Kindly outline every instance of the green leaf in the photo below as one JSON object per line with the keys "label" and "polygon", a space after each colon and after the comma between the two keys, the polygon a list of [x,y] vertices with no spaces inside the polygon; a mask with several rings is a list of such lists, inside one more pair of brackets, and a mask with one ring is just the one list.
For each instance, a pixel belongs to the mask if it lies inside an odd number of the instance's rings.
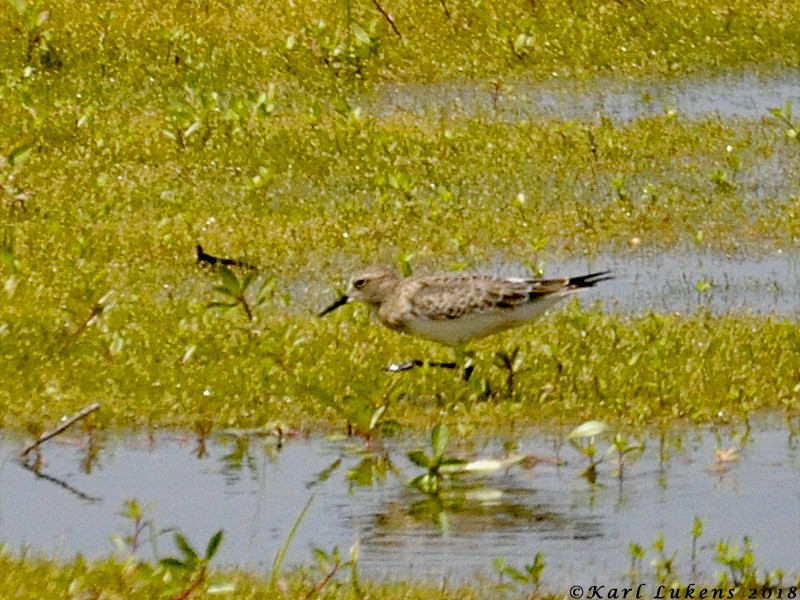
{"label": "green leaf", "polygon": [[438,488],[438,480],[426,473],[415,478],[410,483],[410,485],[426,493],[430,493]]}
{"label": "green leaf", "polygon": [[410,461],[419,466],[425,468],[429,468],[431,461],[429,457],[421,450],[416,450],[408,453],[407,455]]}
{"label": "green leaf", "polygon": [[173,569],[186,569],[186,564],[178,559],[174,557],[170,557],[159,560],[159,564],[165,567]]}
{"label": "green leaf", "polygon": [[176,544],[183,554],[187,561],[195,561],[198,559],[198,555],[182,534],[176,532],[175,536],[175,540]]}
{"label": "green leaf", "polygon": [[327,570],[329,567],[330,560],[326,552],[319,548],[314,548],[313,553],[318,564],[323,569]]}
{"label": "green leaf", "polygon": [[8,156],[9,163],[13,166],[20,164],[26,160],[30,154],[32,150],[32,146],[29,144],[24,144],[11,151],[11,152]]}
{"label": "green leaf", "polygon": [[347,472],[347,478],[351,481],[359,485],[366,487],[371,485],[375,474],[375,460],[371,457],[366,457],[355,467]]}
{"label": "green leaf", "polygon": [[113,355],[117,355],[121,352],[124,345],[124,338],[117,332],[112,333],[112,341],[109,347],[109,352]]}
{"label": "green leaf", "polygon": [[353,22],[351,25],[351,31],[353,35],[358,42],[363,45],[369,45],[372,41],[369,35],[357,23]]}
{"label": "green leaf", "polygon": [[241,288],[238,280],[234,274],[226,266],[222,266],[219,271],[222,281],[222,287],[214,288],[230,295],[238,295]]}
{"label": "green leaf", "polygon": [[239,287],[240,291],[243,292],[247,290],[252,282],[256,275],[256,271],[249,271],[243,278],[241,283]]}
{"label": "green leaf", "polygon": [[529,577],[516,568],[510,565],[507,565],[504,570],[504,574],[509,575],[511,578],[520,583],[529,583]]}
{"label": "green leaf", "polygon": [[308,500],[303,508],[298,515],[280,549],[277,551],[273,561],[272,570],[269,581],[268,588],[269,592],[274,592],[277,588],[278,581],[282,565],[289,547],[303,519],[313,500],[313,494]]}
{"label": "green leaf", "polygon": [[235,303],[211,302],[206,304],[206,307],[210,309],[215,308],[223,309],[228,310],[234,308],[239,304]]}
{"label": "green leaf", "polygon": [[370,421],[369,425],[369,429],[372,430],[375,428],[386,409],[386,405],[382,405],[377,408],[374,412]]}
{"label": "green leaf", "polygon": [[223,530],[218,530],[212,537],[209,541],[207,547],[205,556],[205,560],[210,561],[216,553],[223,538]]}
{"label": "green leaf", "polygon": [[28,5],[25,0],[9,0],[9,4],[14,7],[18,14],[21,16],[26,12]]}
{"label": "green leaf", "polygon": [[441,422],[434,427],[431,436],[431,444],[435,458],[443,456],[449,442],[449,431],[447,425]]}

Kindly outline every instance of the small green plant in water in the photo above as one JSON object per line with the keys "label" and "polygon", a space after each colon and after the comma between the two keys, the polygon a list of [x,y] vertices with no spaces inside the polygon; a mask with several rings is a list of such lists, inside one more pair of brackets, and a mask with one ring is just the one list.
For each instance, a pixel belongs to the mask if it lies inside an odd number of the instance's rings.
{"label": "small green plant in water", "polygon": [[596,458],[598,450],[595,441],[596,437],[607,431],[607,425],[599,421],[587,421],[571,431],[568,437],[571,445],[583,455],[586,457],[589,463],[582,475],[593,484],[596,480],[597,476],[596,468],[602,461],[604,457]]}
{"label": "small green plant in water", "polygon": [[692,573],[695,577],[697,570],[697,562],[698,544],[699,540],[702,535],[704,526],[704,520],[697,517],[695,517],[691,531],[692,537],[692,547],[691,551]]}
{"label": "small green plant in water", "polygon": [[631,557],[631,565],[629,574],[632,584],[640,579],[641,568],[642,562],[647,554],[645,550],[639,543],[632,542],[629,546],[629,553]]}
{"label": "small green plant in water", "polygon": [[[732,584],[744,590],[763,589],[779,589],[783,587],[784,572],[779,570],[772,573],[765,573],[762,580],[755,565],[756,562],[751,539],[745,535],[742,545],[733,544],[721,539],[717,544],[715,560],[726,567],[730,575],[724,572],[720,578],[720,585]],[[795,595],[797,591],[796,586],[788,590],[794,590]],[[759,597],[769,597],[763,594]]]}
{"label": "small green plant in water", "polygon": [[445,451],[449,442],[449,430],[445,424],[436,424],[431,434],[431,441],[432,455],[428,456],[423,450],[416,450],[408,453],[408,458],[417,465],[426,469],[426,472],[410,481],[410,485],[431,496],[437,496],[440,492],[444,479],[455,476],[469,474],[484,475],[502,470],[517,464],[524,463],[528,457],[521,454],[513,454],[501,459],[478,459],[470,461],[445,455]]}
{"label": "small green plant in water", "polygon": [[146,517],[146,508],[144,508],[135,500],[132,499],[125,502],[122,511],[118,514],[130,521],[133,527],[133,532],[123,537],[119,536],[113,536],[113,542],[121,552],[133,556],[137,555],[140,548],[143,542],[143,537],[146,531],[150,530],[150,541],[154,543],[155,539],[152,520]]}
{"label": "small green plant in water", "polygon": [[665,553],[665,539],[663,533],[658,536],[652,547],[658,555],[653,559],[652,564],[655,569],[656,577],[658,581],[661,585],[671,585],[673,578],[674,564],[677,551],[673,552],[670,556]]}
{"label": "small green plant in water", "polygon": [[461,459],[444,456],[445,451],[449,443],[449,430],[446,425],[440,423],[433,428],[430,441],[432,455],[428,456],[423,450],[416,450],[408,453],[408,458],[415,464],[427,470],[425,473],[413,479],[411,485],[425,493],[434,495],[438,494],[442,480],[449,468],[462,466],[466,463]]}
{"label": "small green plant in water", "polygon": [[504,558],[498,557],[494,562],[494,567],[500,578],[502,584],[502,577],[507,576],[519,585],[532,587],[530,597],[531,600],[536,597],[539,589],[542,574],[546,565],[542,552],[537,552],[532,563],[524,566],[522,570],[516,568],[506,562]]}
{"label": "small green plant in water", "polygon": [[792,122],[792,102],[787,100],[783,109],[779,108],[772,108],[769,112],[785,127],[784,132],[787,139],[794,140],[799,140],[798,136],[800,133],[800,128]]}
{"label": "small green plant in water", "polygon": [[641,455],[645,448],[645,442],[635,443],[631,443],[628,437],[621,433],[617,433],[614,437],[612,446],[608,452],[616,454],[618,466],[618,476],[621,481],[624,474],[624,468],[631,460],[635,460],[637,454]]}
{"label": "small green plant in water", "polygon": [[[169,572],[174,579],[181,582],[181,589],[172,597],[176,599],[184,599],[188,597],[207,583],[208,565],[216,554],[223,539],[223,531],[219,530],[208,541],[205,554],[201,557],[181,533],[175,533],[175,542],[183,557],[168,557],[160,560],[159,564]],[[226,591],[231,591],[229,585],[223,586]],[[214,591],[220,588],[215,586]]]}

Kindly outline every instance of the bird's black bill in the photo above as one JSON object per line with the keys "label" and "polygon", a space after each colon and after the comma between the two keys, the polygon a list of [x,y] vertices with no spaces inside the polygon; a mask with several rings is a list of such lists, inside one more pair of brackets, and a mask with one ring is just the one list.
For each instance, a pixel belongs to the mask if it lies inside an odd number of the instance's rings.
{"label": "bird's black bill", "polygon": [[332,304],[318,314],[318,317],[322,317],[342,306],[348,302],[349,298],[345,295],[343,295]]}

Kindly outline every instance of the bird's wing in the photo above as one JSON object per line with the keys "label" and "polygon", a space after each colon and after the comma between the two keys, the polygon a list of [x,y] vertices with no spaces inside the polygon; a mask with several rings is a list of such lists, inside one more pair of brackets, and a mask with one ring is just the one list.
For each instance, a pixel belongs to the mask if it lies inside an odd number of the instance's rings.
{"label": "bird's wing", "polygon": [[467,314],[509,310],[568,289],[569,279],[536,280],[508,279],[477,275],[456,275],[442,275],[420,278],[414,292],[409,298],[412,312],[417,316],[435,320],[454,319]]}

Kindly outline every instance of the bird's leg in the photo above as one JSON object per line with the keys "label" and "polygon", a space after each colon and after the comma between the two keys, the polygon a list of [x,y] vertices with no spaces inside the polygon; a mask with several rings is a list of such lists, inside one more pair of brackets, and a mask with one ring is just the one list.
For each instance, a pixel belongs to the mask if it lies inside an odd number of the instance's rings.
{"label": "bird's leg", "polygon": [[442,362],[426,361],[415,359],[399,363],[393,363],[387,366],[386,370],[392,372],[408,371],[416,367],[428,366],[449,369],[454,369],[458,367],[458,364],[454,362]]}
{"label": "bird's leg", "polygon": [[516,346],[510,352],[500,351],[495,353],[495,364],[506,371],[506,385],[509,398],[514,396],[514,381],[515,375],[522,361],[519,355],[520,347]]}
{"label": "bird's leg", "polygon": [[467,351],[462,344],[455,347],[456,364],[460,365],[462,377],[464,381],[469,381],[474,371],[474,353]]}
{"label": "bird's leg", "polygon": [[449,362],[443,362],[415,359],[399,363],[393,363],[387,366],[386,370],[390,372],[398,372],[411,370],[417,367],[434,367],[454,370],[459,368],[464,381],[469,381],[474,370],[473,353],[465,350],[462,345],[455,348],[455,361]]}

